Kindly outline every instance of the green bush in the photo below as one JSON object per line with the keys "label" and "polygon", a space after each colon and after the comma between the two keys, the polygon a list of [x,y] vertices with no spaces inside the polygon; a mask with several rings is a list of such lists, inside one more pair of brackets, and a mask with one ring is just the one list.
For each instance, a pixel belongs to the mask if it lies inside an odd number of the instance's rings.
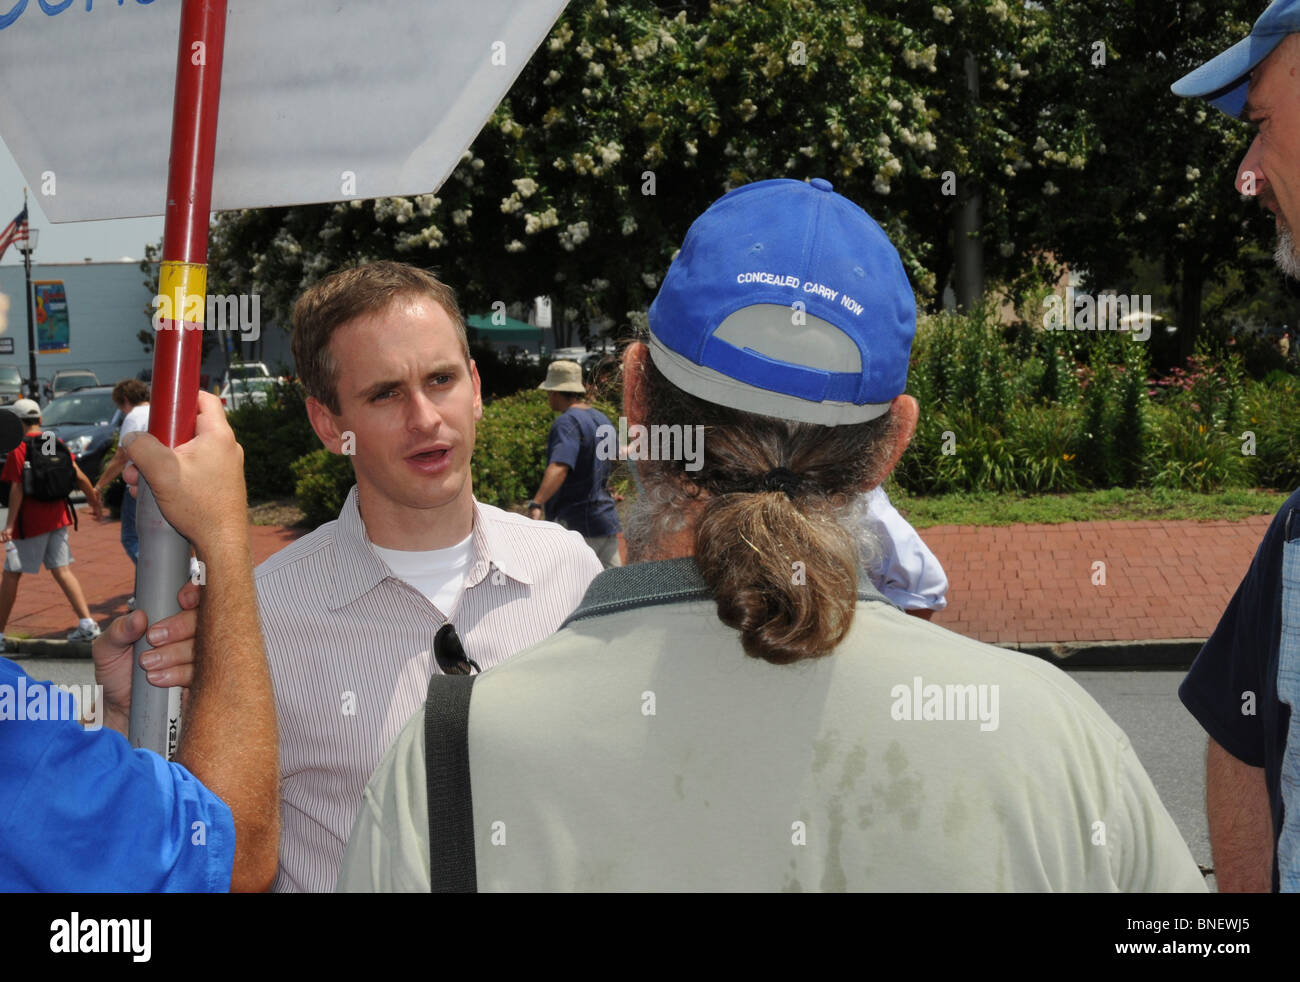
{"label": "green bush", "polygon": [[[549,408],[546,392],[533,389],[495,400],[486,406],[477,427],[476,445],[471,464],[471,472],[475,496],[479,501],[508,509],[528,500],[538,489],[547,463],[546,448],[549,431],[557,415]],[[613,407],[596,401],[593,406],[616,423],[619,414]]]}
{"label": "green bush", "polygon": [[227,418],[244,452],[245,479],[250,502],[295,494],[296,479],[292,468],[295,461],[320,447],[320,443],[312,428],[306,411],[304,395],[298,384],[279,385],[265,406],[250,402],[229,413]]}
{"label": "green bush", "polygon": [[1255,455],[1246,459],[1253,465],[1254,480],[1257,485],[1287,491],[1300,487],[1300,429],[1295,425],[1300,416],[1300,380],[1284,373],[1274,373],[1266,383],[1248,386],[1244,395],[1241,428],[1230,430],[1228,435],[1246,444],[1246,434],[1253,434],[1255,441]]}
{"label": "green bush", "polygon": [[1078,470],[1079,420],[1077,411],[1069,406],[1027,407],[1013,412],[1009,421],[1009,428],[1015,447],[1014,453],[1019,463],[1018,491],[1041,493],[1061,493],[1079,490],[1083,486]]}
{"label": "green bush", "polygon": [[313,528],[336,518],[355,480],[350,458],[344,455],[334,454],[322,448],[305,455],[291,464],[290,469],[295,481],[294,493],[305,516],[305,523]]}
{"label": "green bush", "polygon": [[1204,493],[1246,484],[1250,473],[1248,459],[1241,453],[1241,443],[1228,433],[1202,421],[1196,413],[1180,410],[1176,404],[1158,415],[1153,440],[1154,460],[1152,482],[1155,486],[1194,491]]}

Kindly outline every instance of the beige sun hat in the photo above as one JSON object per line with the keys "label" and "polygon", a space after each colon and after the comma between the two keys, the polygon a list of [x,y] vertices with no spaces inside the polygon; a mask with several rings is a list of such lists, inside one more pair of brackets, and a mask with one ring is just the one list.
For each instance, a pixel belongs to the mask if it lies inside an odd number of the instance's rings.
{"label": "beige sun hat", "polygon": [[586,394],[586,387],[582,380],[582,368],[577,362],[560,360],[550,362],[546,378],[538,387],[543,390],[580,394]]}

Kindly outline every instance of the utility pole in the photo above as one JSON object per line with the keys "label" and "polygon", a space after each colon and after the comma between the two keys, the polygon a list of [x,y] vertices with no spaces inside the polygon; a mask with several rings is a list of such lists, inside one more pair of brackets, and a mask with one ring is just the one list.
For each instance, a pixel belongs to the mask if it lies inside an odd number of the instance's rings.
{"label": "utility pole", "polygon": [[39,402],[36,360],[36,346],[34,325],[33,294],[31,275],[31,255],[35,245],[34,234],[31,229],[30,215],[27,202],[27,189],[24,187],[24,213],[27,217],[27,226],[26,235],[21,248],[24,258],[26,294],[27,330],[29,353],[29,397],[33,400]]}

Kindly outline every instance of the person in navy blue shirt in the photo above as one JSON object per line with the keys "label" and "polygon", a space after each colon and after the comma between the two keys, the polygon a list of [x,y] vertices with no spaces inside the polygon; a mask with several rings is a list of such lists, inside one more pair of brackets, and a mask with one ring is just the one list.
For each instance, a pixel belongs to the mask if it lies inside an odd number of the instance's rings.
{"label": "person in navy blue shirt", "polygon": [[145,433],[131,434],[122,446],[132,461],[124,475],[133,494],[143,469],[164,515],[194,546],[206,571],[202,604],[195,586],[180,592],[181,612],[152,625],[141,661],[154,685],[190,685],[175,762],[129,744],[127,738],[134,643],[149,626],[143,610],[119,618],[93,645],[95,672],[103,699],[79,705],[57,687],[34,680],[12,660],[0,660],[0,891],[102,892],[266,890],[276,873],[278,837],[278,747],[270,677],[262,647],[253,582],[242,455],[216,396],[201,393],[195,439],[173,451]]}
{"label": "person in navy blue shirt", "polygon": [[[1300,698],[1300,491],[1288,500],[1272,523],[1243,582],[1180,689],[1181,699],[1209,734],[1206,769],[1208,825],[1219,890],[1300,892],[1300,719],[1292,712]],[[1235,189],[1273,215],[1278,236],[1274,262],[1287,277],[1300,278],[1300,253],[1295,230],[1300,227],[1300,101],[1295,96],[1295,74],[1300,61],[1300,0],[1274,0],[1253,25],[1251,34],[1173,83],[1175,95],[1201,99],[1230,117],[1251,123],[1256,130],[1235,176]]]}
{"label": "person in navy blue shirt", "polygon": [[[606,416],[586,403],[586,391],[579,364],[569,361],[555,361],[550,364],[546,378],[538,388],[547,391],[551,409],[560,414],[552,425],[548,440],[548,465],[537,493],[527,506],[530,518],[553,521],[581,534],[606,568],[622,565],[619,546],[620,525],[615,503],[606,485],[613,464],[598,453],[602,434],[613,434],[614,428]],[[603,442],[609,446],[613,441],[607,437]]]}
{"label": "person in navy blue shirt", "polygon": [[1293,621],[1289,639],[1283,635],[1284,554],[1291,555],[1292,538],[1300,537],[1300,494],[1297,490],[1276,514],[1247,572],[1210,638],[1201,650],[1178,691],[1181,701],[1207,732],[1207,810],[1218,885],[1221,892],[1260,891],[1278,888],[1277,844],[1283,827],[1284,814],[1281,774],[1291,715],[1289,706],[1279,700],[1278,673],[1283,646],[1293,663],[1300,652],[1300,636]]}

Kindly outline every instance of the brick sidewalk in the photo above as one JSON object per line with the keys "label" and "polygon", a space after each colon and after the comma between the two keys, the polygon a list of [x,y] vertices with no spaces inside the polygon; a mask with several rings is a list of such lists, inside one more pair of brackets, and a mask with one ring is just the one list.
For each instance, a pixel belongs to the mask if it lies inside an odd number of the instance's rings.
{"label": "brick sidewalk", "polygon": [[[126,605],[134,590],[135,568],[120,544],[120,522],[113,520],[101,524],[94,520],[88,508],[81,506],[78,510],[79,531],[69,531],[70,548],[74,561],[71,568],[80,582],[93,616],[102,628],[113,617],[126,612]],[[63,638],[76,627],[77,620],[68,601],[47,571],[42,570],[38,575],[22,577],[14,608],[3,633],[10,636],[25,635],[37,638]],[[252,526],[252,545],[255,562],[260,562],[300,535],[302,531],[270,526]]]}
{"label": "brick sidewalk", "polygon": [[[1270,521],[1270,515],[1239,521],[1105,522],[997,527],[941,526],[921,530],[921,535],[946,568],[950,583],[949,607],[935,616],[936,623],[978,640],[1007,643],[1207,638],[1239,584]],[[121,549],[119,522],[96,523],[84,508],[79,510],[80,530],[70,535],[75,571],[99,624],[125,611],[133,590],[134,568]],[[60,639],[77,624],[72,610],[48,573],[24,577],[6,633]],[[254,561],[261,561],[303,533],[281,527],[253,526]],[[1105,563],[1105,584],[1093,586],[1094,562]]]}
{"label": "brick sidewalk", "polygon": [[[949,607],[936,615],[933,621],[959,633],[987,642],[1016,643],[1208,638],[1242,579],[1272,518],[1259,516],[1241,521],[1101,522],[997,527],[937,526],[919,532],[946,569],[950,581]],[[1104,563],[1105,585],[1093,585],[1095,562]]]}

